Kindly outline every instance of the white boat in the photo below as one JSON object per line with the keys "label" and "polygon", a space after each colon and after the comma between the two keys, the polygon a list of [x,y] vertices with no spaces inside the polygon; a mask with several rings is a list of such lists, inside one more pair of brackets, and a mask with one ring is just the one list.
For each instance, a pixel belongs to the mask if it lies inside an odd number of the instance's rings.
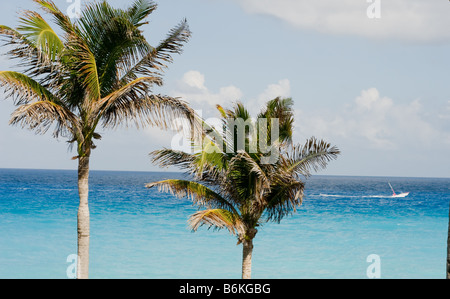
{"label": "white boat", "polygon": [[409,195],[409,192],[403,192],[399,194],[396,194],[393,188],[390,183],[388,183],[393,193],[392,197],[395,198],[401,198],[405,197]]}

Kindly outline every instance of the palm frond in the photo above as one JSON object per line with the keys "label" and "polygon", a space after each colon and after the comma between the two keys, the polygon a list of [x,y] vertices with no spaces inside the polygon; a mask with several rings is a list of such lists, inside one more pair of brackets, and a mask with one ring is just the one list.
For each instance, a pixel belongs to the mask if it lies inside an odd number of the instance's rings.
{"label": "palm frond", "polygon": [[236,102],[234,106],[234,110],[232,115],[234,119],[242,119],[245,121],[251,118],[251,116],[249,112],[241,102]]}
{"label": "palm frond", "polygon": [[181,130],[173,125],[176,119],[184,125],[180,127],[185,132],[201,132],[201,122],[193,109],[185,102],[179,99],[161,95],[147,95],[145,96],[134,96],[120,97],[110,105],[104,112],[102,118],[103,126],[106,128],[115,127],[119,125],[123,125],[128,126],[131,121],[138,127],[150,125],[159,127],[163,129],[168,129]]}
{"label": "palm frond", "polygon": [[24,16],[20,18],[20,26],[16,29],[20,32],[31,42],[32,42],[34,46],[40,50],[40,52],[45,54],[45,58],[51,61],[55,61],[57,57],[63,48],[63,43],[59,37],[48,23],[44,20],[42,16],[36,12],[30,11],[24,11]]}
{"label": "palm frond", "polygon": [[62,12],[61,11],[55,4],[53,1],[47,0],[32,0],[36,3],[39,4],[44,11],[54,16],[55,22],[64,33],[69,37],[76,34],[76,27],[72,22],[69,17]]}
{"label": "palm frond", "polygon": [[129,66],[119,81],[124,82],[128,82],[137,78],[141,74],[149,74],[161,75],[161,71],[165,68],[167,68],[167,63],[171,63],[173,60],[171,54],[181,54],[183,45],[189,40],[191,33],[186,20],[183,20],[182,22],[172,29],[170,31],[168,35],[157,47],[148,49],[146,54],[143,55],[141,59],[132,66]]}
{"label": "palm frond", "polygon": [[[97,67],[97,63],[94,55],[85,43],[81,39],[77,39],[77,41],[72,47],[72,56],[76,59],[77,63],[77,70],[81,79],[81,81],[89,94],[89,99],[94,102],[100,100],[101,96],[101,88],[100,84],[98,71]],[[89,102],[84,104],[89,105]]]}
{"label": "palm frond", "polygon": [[294,173],[298,175],[302,175],[306,177],[310,176],[312,171],[317,171],[326,168],[327,165],[331,160],[336,159],[340,152],[338,148],[329,144],[323,140],[318,140],[314,137],[312,137],[303,145],[298,145],[294,146],[288,158],[289,162],[286,167],[286,171]]}
{"label": "palm frond", "polygon": [[160,85],[162,84],[160,78],[152,77],[143,77],[135,80],[131,82],[119,89],[113,92],[99,101],[99,102],[94,105],[98,108],[95,110],[99,112],[95,113],[100,116],[101,116],[105,110],[114,105],[114,102],[124,100],[124,98],[129,98],[125,101],[134,101],[139,99],[145,97],[150,90],[150,88],[153,84]]}
{"label": "palm frond", "polygon": [[134,26],[139,27],[145,24],[147,24],[147,22],[143,22],[144,19],[149,15],[157,8],[157,4],[155,2],[146,0],[136,0],[127,11],[127,13],[129,16],[131,21]]}
{"label": "palm frond", "polygon": [[184,152],[166,148],[161,150],[157,150],[150,153],[150,157],[152,158],[152,162],[159,165],[160,167],[164,167],[177,166],[182,169],[188,169],[191,167],[191,163],[195,160],[195,156]]}
{"label": "palm frond", "polygon": [[279,177],[273,180],[272,185],[273,186],[270,192],[265,197],[266,202],[265,212],[267,215],[267,221],[275,221],[279,223],[284,217],[292,213],[296,212],[297,207],[301,206],[303,199],[304,183],[298,180],[295,180],[288,176],[281,179]]}
{"label": "palm frond", "polygon": [[193,172],[197,178],[206,179],[207,176],[212,180],[218,179],[220,175],[226,168],[226,156],[223,152],[221,148],[212,140],[206,135],[204,139],[200,146],[196,145],[194,146],[195,154],[194,152],[195,159],[193,163],[194,167]]}
{"label": "palm frond", "polygon": [[[134,6],[128,10],[116,9],[112,7],[105,1],[101,3],[95,3],[89,4],[83,12],[79,22],[80,34],[95,57],[98,71],[102,97],[127,84],[137,78],[137,76],[128,80],[121,80],[122,76],[135,64],[152,49],[146,40],[138,26],[134,23],[139,21],[149,13],[150,5],[147,1],[137,1]],[[150,73],[146,73],[142,76],[157,76]]]}
{"label": "palm frond", "polygon": [[184,19],[176,26],[170,30],[167,36],[156,48],[156,58],[161,61],[172,62],[171,54],[181,54],[183,45],[188,41],[191,35],[188,24],[186,19]]}
{"label": "palm frond", "polygon": [[223,209],[208,209],[206,210],[199,211],[190,216],[188,222],[191,227],[193,231],[197,231],[200,227],[204,225],[208,227],[208,229],[213,228],[219,230],[225,228],[232,234],[242,234],[245,230],[245,225],[240,218],[239,215]]}
{"label": "palm frond", "polygon": [[80,133],[81,129],[77,116],[71,110],[66,107],[62,101],[43,86],[33,79],[21,73],[10,71],[2,71],[0,74],[0,87],[4,87],[8,97],[13,98],[15,104],[19,106],[12,114],[10,122],[11,125],[16,125],[33,130],[38,134],[43,134],[49,130],[53,124],[55,124],[54,137],[62,136],[69,137]]}
{"label": "palm frond", "polygon": [[[270,179],[266,173],[265,169],[263,169],[261,164],[256,160],[247,152],[243,150],[238,150],[237,155],[232,158],[229,163],[229,167],[228,171],[234,171],[234,163],[238,163],[243,161],[246,165],[249,173],[255,174],[258,179],[261,183],[261,187],[270,192]],[[267,168],[271,166],[266,166]],[[260,191],[263,192],[263,190]]]}
{"label": "palm frond", "polygon": [[[265,108],[258,114],[258,119],[278,119],[279,143],[292,145],[293,121],[294,123],[293,110],[292,108],[293,104],[292,98],[282,98],[278,97],[274,99],[267,102]],[[273,128],[271,127],[272,122],[269,121],[267,124],[267,132],[271,132]],[[267,142],[275,142],[269,138]]]}
{"label": "palm frond", "polygon": [[198,182],[185,180],[170,179],[157,182],[150,183],[145,186],[148,188],[158,187],[160,191],[165,192],[169,192],[179,198],[187,197],[192,200],[196,204],[200,206],[217,207],[228,210],[231,212],[236,213],[236,211],[233,206],[229,204],[227,200],[223,198],[220,194],[216,192],[204,185]]}
{"label": "palm frond", "polygon": [[23,74],[18,72],[8,71],[0,71],[0,87],[4,87],[7,93],[7,97],[13,98],[16,105],[26,104],[35,101],[39,101],[43,100],[55,102],[56,98],[53,94],[35,80]]}
{"label": "palm frond", "polygon": [[56,138],[60,136],[67,137],[74,136],[80,129],[76,116],[68,109],[53,102],[44,100],[22,105],[17,108],[12,114],[10,122],[11,125],[20,125],[21,127],[33,130],[38,134],[45,134],[51,126],[56,123],[55,129],[53,134]]}
{"label": "palm frond", "polygon": [[34,43],[27,39],[28,38],[16,30],[4,25],[0,25],[0,35],[5,42],[5,46],[9,46],[12,48],[6,53],[12,59],[16,59],[20,60],[19,66],[27,68],[25,73],[29,73],[34,72],[37,74],[39,74],[51,64],[49,60],[45,59],[45,55],[36,47]]}

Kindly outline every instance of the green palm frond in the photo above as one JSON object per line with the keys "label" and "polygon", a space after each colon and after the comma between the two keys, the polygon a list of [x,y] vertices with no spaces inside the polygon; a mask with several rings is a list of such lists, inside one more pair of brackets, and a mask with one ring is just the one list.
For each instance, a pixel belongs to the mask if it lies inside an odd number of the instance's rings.
{"label": "green palm frond", "polygon": [[181,54],[183,45],[189,40],[191,33],[186,20],[184,20],[171,30],[166,38],[160,42],[158,46],[154,48],[152,47],[147,49],[147,51],[140,60],[126,68],[127,71],[121,76],[120,82],[128,82],[137,78],[141,74],[150,74],[160,75],[164,68],[168,68],[166,63],[170,63],[173,61],[172,54]]}
{"label": "green palm frond", "polygon": [[285,169],[286,171],[294,173],[298,175],[302,175],[306,177],[310,176],[312,171],[317,171],[325,168],[331,160],[336,159],[340,152],[338,148],[329,144],[323,140],[319,140],[312,136],[304,145],[297,145],[293,147],[292,152],[288,156],[288,164]]}
{"label": "green palm frond", "polygon": [[122,85],[134,80],[143,74],[151,74],[155,76],[162,76],[162,68],[160,64],[155,60],[156,52],[155,48],[150,48],[144,56],[138,61],[133,64],[132,65],[133,61],[128,61],[129,65],[123,69],[123,74],[121,74],[119,81]]}
{"label": "green palm frond", "polygon": [[[87,91],[89,95],[86,99],[93,102],[100,100],[101,96],[101,89],[98,72],[96,59],[93,53],[81,38],[76,38],[70,46],[70,50],[66,55],[71,55],[74,62],[74,70],[78,73],[80,80],[84,87]],[[90,104],[90,102],[85,102],[84,104],[87,108]]]}
{"label": "green palm frond", "polygon": [[144,19],[149,15],[157,8],[157,4],[155,2],[146,0],[136,0],[127,11],[128,16],[129,14],[130,20],[134,26],[139,27],[143,25],[149,23],[147,22],[143,22]]}
{"label": "green palm frond", "polygon": [[151,0],[135,0],[127,9],[116,9],[109,5],[107,1],[88,3],[84,6],[80,18],[74,22],[50,0],[33,0],[41,9],[52,17],[53,23],[48,23],[38,12],[26,11],[21,16],[19,26],[14,29],[0,24],[0,36],[11,49],[6,53],[11,57],[20,60],[17,66],[26,68],[24,72],[0,72],[0,86],[6,89],[8,97],[13,98],[16,105],[24,105],[15,111],[12,123],[34,129],[40,133],[48,131],[52,124],[56,126],[54,134],[68,136],[70,145],[76,142],[79,156],[89,154],[94,145],[91,140],[99,136],[96,132],[96,128],[99,123],[109,128],[124,124],[135,123],[138,127],[152,125],[166,129],[171,127],[173,118],[184,118],[193,131],[198,132],[202,125],[194,111],[183,101],[170,97],[151,94],[153,86],[162,84],[161,71],[164,63],[170,60],[170,54],[180,53],[190,34],[186,21],[184,21],[169,32],[168,37],[156,48],[149,45],[141,31],[142,25],[146,24],[146,19],[158,6]]}
{"label": "green palm frond", "polygon": [[21,73],[9,71],[2,71],[0,74],[0,86],[5,88],[8,97],[12,97],[15,101],[15,104],[19,106],[13,113],[10,122],[13,125],[19,125],[36,131],[36,133],[43,134],[54,124],[56,124],[54,133],[55,137],[62,136],[71,136],[74,134],[78,134],[81,129],[76,115],[62,103],[59,99],[43,86],[31,78]]}
{"label": "green palm frond", "polygon": [[7,93],[7,97],[13,98],[16,105],[26,104],[35,101],[40,101],[44,100],[53,102],[57,101],[56,97],[48,90],[36,81],[33,79],[21,73],[10,71],[0,71],[0,87],[4,87]]}
{"label": "green palm frond", "polygon": [[193,163],[194,167],[193,172],[198,178],[204,178],[208,176],[212,179],[216,179],[222,170],[226,168],[225,156],[221,149],[210,139],[206,136],[204,140],[200,146],[194,146],[195,154],[194,152],[195,159]]}
{"label": "green palm frond", "polygon": [[51,61],[55,61],[59,54],[63,48],[63,43],[59,37],[48,23],[44,20],[42,16],[36,12],[30,11],[25,11],[24,16],[20,18],[20,26],[16,29],[20,32],[26,37],[28,41],[32,42],[35,47],[40,50],[40,52],[45,54],[45,58]]}
{"label": "green palm frond", "polygon": [[58,28],[61,29],[64,34],[63,39],[63,43],[66,43],[77,35],[79,34],[78,28],[76,26],[67,15],[66,15],[57,7],[53,1],[47,0],[32,0],[40,5],[42,9],[46,12],[50,14],[54,17],[55,24],[58,25]]}
{"label": "green palm frond", "polygon": [[[270,133],[272,129],[270,119],[278,119],[279,142],[281,144],[279,145],[286,144],[292,145],[293,122],[294,124],[293,109],[292,110],[293,103],[292,98],[282,98],[278,97],[274,99],[267,102],[265,108],[258,114],[258,119],[268,119],[267,126],[268,124],[267,131]],[[275,140],[271,140],[268,133],[268,143],[273,143],[278,142]]]}
{"label": "green palm frond", "polygon": [[[261,183],[261,187],[265,188],[268,191],[270,191],[270,179],[266,173],[266,171],[263,167],[259,162],[259,161],[254,159],[255,154],[253,157],[247,152],[243,150],[238,150],[237,155],[232,158],[229,163],[229,167],[228,171],[234,171],[234,163],[244,162],[248,170],[248,174],[255,174],[257,178]],[[264,168],[270,167],[269,165]]]}
{"label": "green palm frond", "polygon": [[206,210],[199,211],[190,216],[188,222],[191,227],[193,231],[197,231],[200,227],[204,225],[208,227],[209,230],[211,228],[219,230],[225,228],[232,234],[242,234],[245,230],[245,225],[239,216],[239,215],[223,209],[208,209]]}
{"label": "green palm frond", "polygon": [[176,26],[170,30],[166,38],[162,41],[160,43],[156,48],[156,59],[159,60],[161,65],[166,66],[163,62],[172,62],[172,58],[171,54],[182,54],[182,49],[184,45],[189,39],[191,35],[188,24],[186,19],[184,19]]}
{"label": "green palm frond", "polygon": [[265,212],[267,215],[267,221],[274,221],[280,223],[281,219],[290,214],[296,212],[296,209],[301,206],[303,199],[304,187],[304,183],[298,180],[294,180],[289,177],[279,178],[273,180],[273,186],[270,192],[265,196],[266,204]]}
{"label": "green palm frond", "polygon": [[217,193],[204,185],[197,182],[185,180],[170,179],[157,182],[150,183],[145,186],[148,188],[158,187],[160,191],[165,192],[169,192],[174,195],[180,198],[186,197],[193,200],[197,204],[203,206],[207,206],[226,207],[231,209],[235,209],[227,203],[228,202]]}
{"label": "green palm frond", "polygon": [[[136,63],[152,49],[139,29],[133,22],[139,22],[141,17],[145,17],[148,12],[141,2],[141,8],[137,7],[128,11],[112,8],[106,1],[101,3],[94,3],[87,6],[80,19],[80,29],[83,39],[96,58],[98,72],[101,85],[101,94],[104,96],[118,88],[120,88],[138,77],[135,77],[130,80],[121,80],[121,77]],[[143,76],[150,76],[148,72]]]}

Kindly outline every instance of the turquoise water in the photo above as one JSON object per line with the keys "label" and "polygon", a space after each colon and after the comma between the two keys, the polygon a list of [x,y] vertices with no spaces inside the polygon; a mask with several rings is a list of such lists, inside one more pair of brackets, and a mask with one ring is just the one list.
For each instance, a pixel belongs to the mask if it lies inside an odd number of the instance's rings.
{"label": "turquoise water", "polygon": [[[450,191],[450,179],[314,176],[307,181],[304,202],[297,212],[280,223],[267,223],[260,228],[254,242],[252,278],[367,278],[366,272],[371,263],[366,260],[371,253],[379,256],[380,278],[445,278],[445,269]],[[170,173],[121,172],[92,171],[90,183],[91,242],[90,249],[90,278],[240,278],[241,269],[242,247],[236,245],[236,238],[225,231],[209,231],[204,228],[193,234],[187,226],[187,217],[197,210],[188,200],[181,200],[155,190],[149,190],[144,187],[146,183],[167,178],[183,178],[184,174]],[[78,199],[75,171],[0,169],[0,278],[67,278],[68,256],[76,253],[76,223]],[[403,191],[411,192],[407,198],[390,198],[389,181],[398,192]]]}

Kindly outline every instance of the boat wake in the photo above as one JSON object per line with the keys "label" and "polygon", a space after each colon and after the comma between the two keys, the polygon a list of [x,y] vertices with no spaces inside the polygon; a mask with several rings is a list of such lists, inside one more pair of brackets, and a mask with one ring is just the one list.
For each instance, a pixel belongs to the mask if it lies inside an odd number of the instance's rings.
{"label": "boat wake", "polygon": [[391,194],[393,195],[384,195],[386,194],[380,195],[358,195],[330,194],[324,194],[322,193],[318,196],[327,197],[331,197],[350,198],[403,198],[408,196],[409,194],[409,192],[403,192],[398,194],[396,193],[395,192],[390,183],[388,183],[393,193]]}
{"label": "boat wake", "polygon": [[389,195],[354,195],[328,194],[322,194],[322,193],[318,195],[322,197],[328,197],[347,198],[392,198],[395,196]]}

